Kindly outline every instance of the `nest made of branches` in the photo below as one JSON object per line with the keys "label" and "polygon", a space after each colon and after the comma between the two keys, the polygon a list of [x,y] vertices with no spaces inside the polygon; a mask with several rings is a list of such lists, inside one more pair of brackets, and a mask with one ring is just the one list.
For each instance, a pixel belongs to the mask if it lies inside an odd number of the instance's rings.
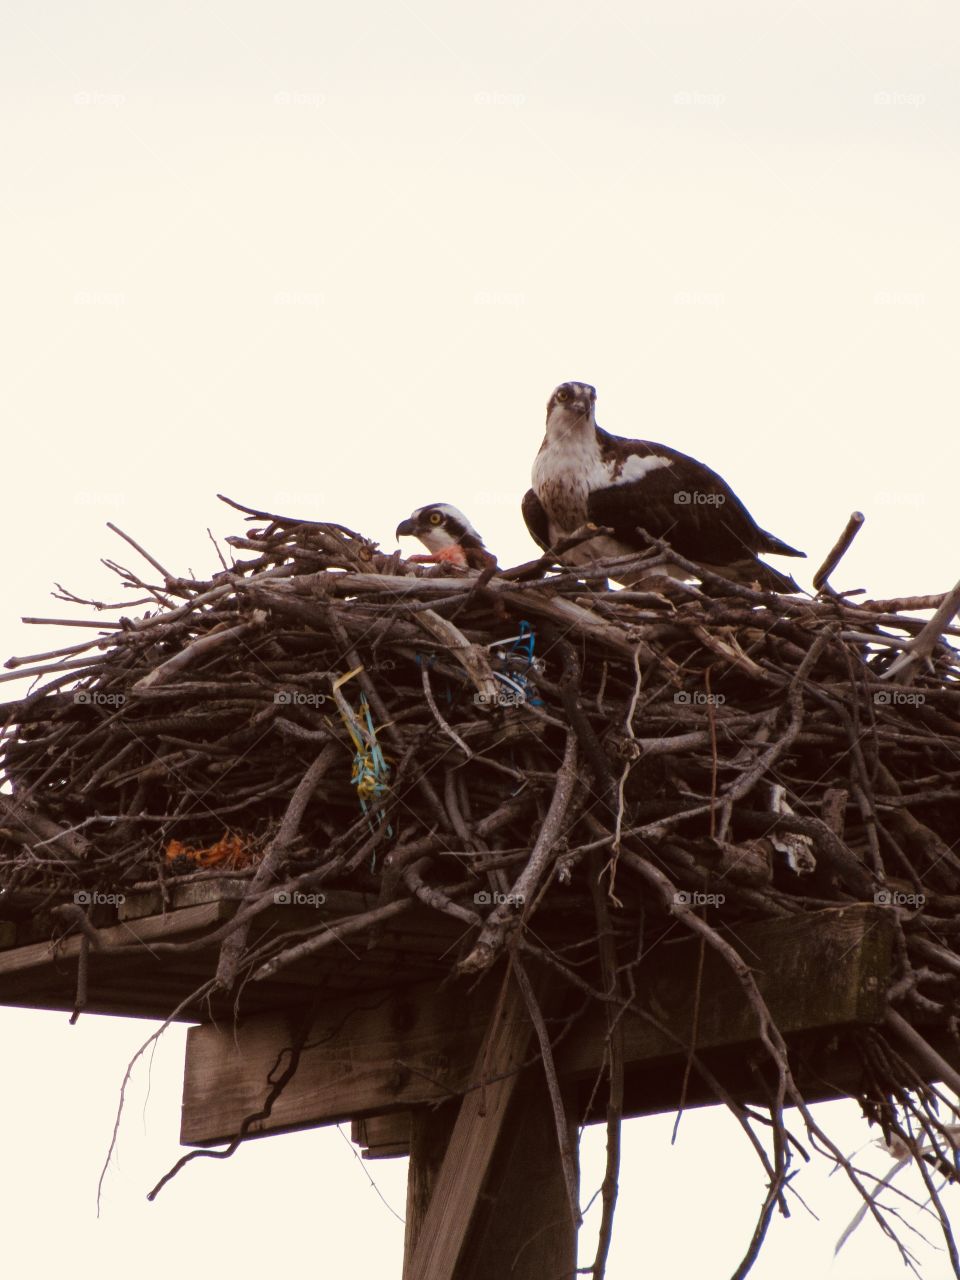
{"label": "nest made of branches", "polygon": [[[629,1004],[616,949],[641,913],[649,940],[681,921],[737,968],[779,1079],[769,1153],[757,1143],[770,1180],[758,1231],[738,1274],[750,1268],[771,1211],[782,1199],[792,1147],[780,1109],[797,1104],[811,1133],[845,1166],[888,1235],[895,1233],[858,1175],[815,1123],[791,1077],[786,1048],[747,969],[715,924],[719,889],[725,925],[861,902],[886,904],[896,920],[902,961],[890,1002],[903,1020],[954,1030],[960,986],[960,855],[960,668],[950,625],[959,595],[854,602],[827,589],[817,598],[775,595],[732,583],[681,559],[662,543],[630,561],[564,571],[550,554],[511,570],[474,574],[411,565],[340,525],[296,520],[242,507],[254,528],[228,541],[235,556],[207,580],[176,577],[127,537],[152,567],[151,578],[112,564],[136,600],[113,606],[59,593],[99,615],[71,623],[92,630],[79,644],[6,664],[37,687],[8,705],[0,752],[6,794],[0,794],[0,916],[61,906],[88,887],[105,893],[183,875],[248,877],[248,895],[210,981],[227,988],[318,954],[337,934],[373,931],[387,912],[416,903],[467,925],[463,944],[445,962],[463,974],[487,970],[502,953],[544,959],[582,989]],[[871,1029],[863,1041],[873,1083],[861,1102],[887,1138],[955,1165],[952,1115],[939,1091],[908,1072],[898,1040]],[[337,887],[374,893],[380,906],[313,934],[249,943],[249,920],[269,894]],[[571,904],[593,928],[592,969],[540,954],[532,923],[571,913]],[[936,1188],[929,1183],[958,1276],[960,1267]],[[665,564],[690,575],[686,583],[654,576]]]}

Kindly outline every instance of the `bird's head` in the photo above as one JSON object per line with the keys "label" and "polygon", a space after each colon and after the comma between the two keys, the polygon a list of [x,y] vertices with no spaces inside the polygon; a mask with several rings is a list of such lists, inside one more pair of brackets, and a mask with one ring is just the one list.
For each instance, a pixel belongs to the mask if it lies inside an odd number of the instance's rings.
{"label": "bird's head", "polygon": [[483,546],[482,539],[465,515],[457,508],[448,504],[439,503],[420,507],[397,526],[396,533],[397,538],[408,536],[416,537],[434,554],[446,559],[458,560],[456,553],[466,546]]}
{"label": "bird's head", "polygon": [[566,382],[558,386],[553,392],[548,402],[546,423],[548,435],[565,435],[574,431],[596,428],[595,416],[596,390],[592,385],[578,382]]}

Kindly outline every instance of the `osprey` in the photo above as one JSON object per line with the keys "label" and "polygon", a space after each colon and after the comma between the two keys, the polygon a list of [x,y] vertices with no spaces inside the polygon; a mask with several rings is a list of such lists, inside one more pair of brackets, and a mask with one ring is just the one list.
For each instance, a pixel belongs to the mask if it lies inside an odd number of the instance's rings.
{"label": "osprey", "polygon": [[480,570],[497,566],[496,558],[485,548],[482,538],[462,512],[452,505],[440,503],[419,508],[397,526],[396,536],[416,536],[432,554],[410,556],[409,560],[416,563],[441,563]]}
{"label": "osprey", "polygon": [[637,553],[647,546],[636,530],[667,541],[677,553],[733,580],[783,592],[799,590],[793,580],[758,559],[758,552],[800,557],[805,555],[759,527],[723,479],[704,464],[665,445],[611,435],[598,426],[595,419],[596,390],[591,385],[568,381],[555,389],[547,405],[546,434],[532,468],[532,486],[522,500],[522,514],[533,539],[545,550],[589,522],[614,529],[614,536],[602,535],[585,541],[561,555],[564,563],[575,565]]}

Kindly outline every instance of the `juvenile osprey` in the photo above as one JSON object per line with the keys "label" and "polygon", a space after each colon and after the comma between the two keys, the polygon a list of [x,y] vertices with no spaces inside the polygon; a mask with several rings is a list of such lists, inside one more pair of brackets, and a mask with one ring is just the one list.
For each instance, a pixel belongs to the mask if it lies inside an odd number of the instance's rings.
{"label": "juvenile osprey", "polygon": [[484,569],[497,566],[496,558],[485,547],[481,537],[463,514],[457,508],[447,504],[438,503],[416,509],[409,518],[401,522],[396,529],[396,537],[416,536],[432,554],[409,556],[409,561],[421,563],[446,563],[462,568]]}
{"label": "juvenile osprey", "polygon": [[547,405],[546,434],[532,468],[532,487],[522,499],[522,512],[532,538],[545,550],[589,522],[614,529],[614,536],[601,535],[578,545],[560,557],[571,566],[630,554],[646,548],[636,529],[667,541],[680,555],[732,579],[783,592],[799,590],[793,580],[757,559],[758,552],[800,557],[805,555],[760,528],[722,478],[702,463],[667,446],[611,435],[596,425],[595,414],[596,389],[589,385],[570,381],[556,388]]}

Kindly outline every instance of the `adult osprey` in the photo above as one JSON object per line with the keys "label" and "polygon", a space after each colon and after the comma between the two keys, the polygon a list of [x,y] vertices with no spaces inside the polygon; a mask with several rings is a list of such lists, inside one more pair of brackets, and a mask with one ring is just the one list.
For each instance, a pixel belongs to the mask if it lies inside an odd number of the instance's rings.
{"label": "adult osprey", "polygon": [[667,541],[680,555],[736,581],[783,592],[799,590],[793,580],[757,559],[758,552],[800,557],[805,555],[759,527],[723,479],[702,463],[667,446],[611,435],[597,426],[595,418],[596,391],[591,385],[568,381],[555,389],[547,405],[546,434],[532,468],[532,486],[522,500],[522,514],[533,539],[545,550],[589,522],[614,529],[614,536],[598,535],[562,554],[561,559],[571,566],[630,554],[646,548],[636,529]]}
{"label": "adult osprey", "polygon": [[409,518],[401,522],[396,529],[396,537],[416,536],[432,554],[409,556],[409,561],[423,563],[443,563],[462,568],[484,569],[497,566],[497,559],[484,547],[483,540],[463,513],[451,505],[440,503],[417,508]]}

